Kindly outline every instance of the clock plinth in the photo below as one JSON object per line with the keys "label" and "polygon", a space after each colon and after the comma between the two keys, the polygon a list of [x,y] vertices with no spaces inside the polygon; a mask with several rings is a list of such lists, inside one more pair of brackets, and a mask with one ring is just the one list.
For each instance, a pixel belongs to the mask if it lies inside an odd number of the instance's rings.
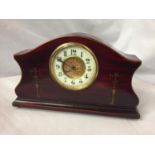
{"label": "clock plinth", "polygon": [[81,105],[73,103],[68,103],[52,101],[48,102],[49,101],[32,101],[34,100],[28,101],[27,99],[27,101],[23,99],[16,99],[13,103],[13,105],[18,107],[33,108],[41,109],[54,110],[59,111],[72,112],[76,112],[92,114],[102,115],[109,116],[113,116],[129,118],[137,119],[140,118],[140,114],[138,112],[136,108],[130,108],[132,109],[127,108],[127,109],[123,107],[107,106],[100,106],[81,104]]}
{"label": "clock plinth", "polygon": [[[134,92],[131,84],[133,75],[136,69],[140,66],[141,62],[136,56],[133,56],[119,53],[110,47],[99,41],[89,36],[82,34],[70,34],[50,41],[34,49],[17,53],[14,56],[21,68],[22,74],[21,80],[15,90],[17,95],[17,99],[13,103],[14,106],[22,107],[46,109],[75,112],[79,112],[112,116],[131,118],[139,118],[140,116],[136,109],[139,101],[138,98]],[[82,48],[76,47],[62,49],[64,57],[61,60],[67,64],[60,64],[58,60],[52,58],[56,63],[51,65],[51,58],[55,50],[65,44],[73,44],[71,43],[82,45],[87,48],[93,53],[94,57],[90,57],[91,61],[95,60],[97,63],[97,73],[93,64],[87,65],[87,57],[82,59],[81,54]],[[57,65],[61,65],[57,68],[55,68],[56,73],[56,77],[59,81],[59,72],[62,71],[62,75],[60,75],[60,82],[53,78],[53,72],[51,75],[51,68]],[[75,59],[71,59],[71,56],[68,56],[72,50],[77,51]],[[94,74],[97,76],[92,80],[89,84],[89,79]],[[61,52],[57,51],[56,54],[60,54],[61,57]],[[83,89],[76,89],[80,86]],[[70,88],[65,86],[70,84]],[[77,80],[73,82],[72,78]],[[64,88],[61,82],[64,82]],[[65,82],[66,78],[69,83]],[[84,84],[81,83],[82,80]],[[87,74],[88,80],[86,77]]]}

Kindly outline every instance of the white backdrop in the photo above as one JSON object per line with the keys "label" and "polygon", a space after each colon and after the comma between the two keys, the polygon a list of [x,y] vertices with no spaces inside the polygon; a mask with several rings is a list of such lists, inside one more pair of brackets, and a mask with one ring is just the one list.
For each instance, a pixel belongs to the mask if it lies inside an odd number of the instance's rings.
{"label": "white backdrop", "polygon": [[[140,134],[145,133],[150,134],[155,133],[155,126],[153,122],[155,119],[155,107],[154,103],[155,97],[155,55],[155,20],[0,20],[0,84],[1,88],[0,95],[0,133],[24,134],[28,133],[45,134],[99,134]],[[84,32],[95,36],[114,47],[116,49],[123,52],[137,55],[142,60],[143,64],[136,72],[133,79],[133,86],[140,99],[139,110],[142,117],[139,121],[134,121],[111,118],[95,116],[67,113],[53,112],[37,110],[30,110],[24,109],[20,110],[12,107],[11,103],[16,97],[14,90],[15,86],[18,84],[20,77],[20,71],[19,67],[13,58],[13,54],[24,49],[33,48],[49,40],[64,34],[72,33],[75,32]],[[70,123],[74,124],[73,127]],[[106,126],[103,126],[105,122]],[[33,123],[30,121],[33,120]]]}

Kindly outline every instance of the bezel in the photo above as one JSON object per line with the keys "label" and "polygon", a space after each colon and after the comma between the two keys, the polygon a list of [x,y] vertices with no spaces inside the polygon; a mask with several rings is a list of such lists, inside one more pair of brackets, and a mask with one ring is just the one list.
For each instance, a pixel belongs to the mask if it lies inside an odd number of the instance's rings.
{"label": "bezel", "polygon": [[[87,88],[96,80],[98,73],[99,68],[98,61],[93,51],[85,45],[80,43],[74,42],[66,42],[68,43],[64,43],[58,46],[52,53],[49,60],[49,70],[51,78],[62,87],[69,90],[82,90]],[[55,72],[54,65],[54,63],[55,59],[59,52],[68,47],[72,47],[73,46],[79,46],[83,48],[89,52],[93,58],[95,62],[96,68],[95,72],[91,79],[89,80],[90,82],[76,86],[73,86],[62,83],[58,78]]]}

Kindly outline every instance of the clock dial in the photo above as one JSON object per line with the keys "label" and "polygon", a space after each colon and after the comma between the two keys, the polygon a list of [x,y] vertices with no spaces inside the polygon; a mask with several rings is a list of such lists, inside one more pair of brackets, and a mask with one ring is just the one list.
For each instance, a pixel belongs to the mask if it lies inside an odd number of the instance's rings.
{"label": "clock dial", "polygon": [[98,69],[98,63],[96,57],[92,51],[89,48],[82,44],[76,43],[65,43],[56,48],[52,54],[50,58],[49,65],[50,72],[53,79],[60,85],[67,89],[74,90],[80,90],[86,88],[92,84],[96,78],[97,77]]}
{"label": "clock dial", "polygon": [[71,57],[67,58],[66,60],[64,60],[62,69],[63,69],[64,74],[73,79],[77,79],[81,77],[85,72],[85,64],[83,60],[77,57]]}

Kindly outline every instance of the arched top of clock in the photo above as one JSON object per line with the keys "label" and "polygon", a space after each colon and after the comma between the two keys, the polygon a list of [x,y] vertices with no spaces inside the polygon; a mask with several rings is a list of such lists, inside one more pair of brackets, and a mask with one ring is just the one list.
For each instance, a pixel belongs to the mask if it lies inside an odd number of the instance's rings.
{"label": "arched top of clock", "polygon": [[[100,50],[100,52],[108,52],[115,54],[115,56],[121,57],[130,63],[139,63],[141,62],[139,58],[134,55],[126,54],[118,50],[114,49],[115,48],[102,41],[98,38],[91,35],[90,35],[83,33],[72,33],[70,34],[64,35],[56,38],[40,45],[37,47],[33,49],[30,49],[19,52],[14,55],[17,59],[19,57],[17,56],[29,57],[29,55],[41,53],[45,52],[50,50],[50,53],[53,49],[54,51],[53,47],[55,47],[55,48],[60,45],[67,42],[76,42],[81,43],[87,46],[93,50]],[[52,50],[50,47],[52,46]],[[105,51],[104,50],[105,48]]]}

